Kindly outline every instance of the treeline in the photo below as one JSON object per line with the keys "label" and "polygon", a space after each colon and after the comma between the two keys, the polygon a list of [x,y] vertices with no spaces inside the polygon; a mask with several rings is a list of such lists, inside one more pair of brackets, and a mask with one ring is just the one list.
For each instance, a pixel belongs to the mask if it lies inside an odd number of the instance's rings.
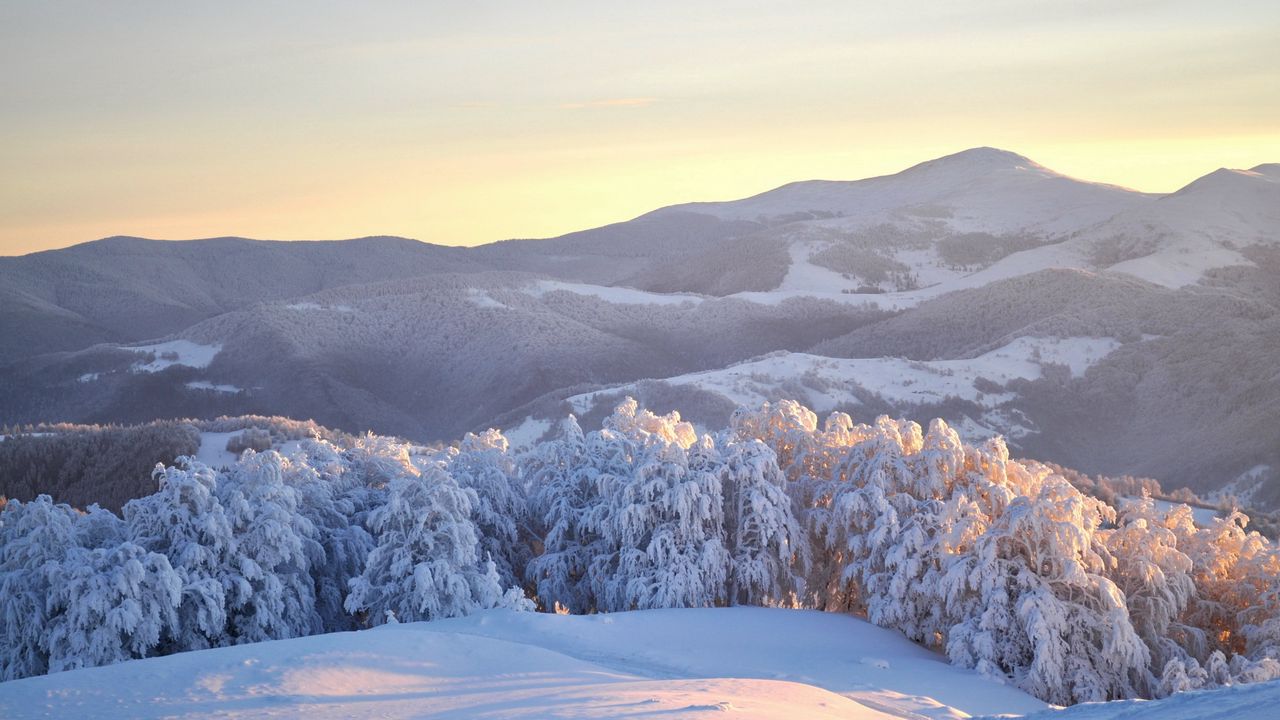
{"label": "treeline", "polygon": [[33,498],[40,494],[49,494],[76,507],[85,507],[94,502],[117,510],[128,500],[153,492],[151,472],[157,463],[170,463],[179,456],[195,454],[200,446],[200,432],[190,424],[176,421],[159,421],[135,426],[49,425],[22,430],[7,428],[0,431],[5,438],[0,444],[0,495],[21,499]]}
{"label": "treeline", "polygon": [[[25,501],[46,493],[58,501],[81,509],[95,503],[117,512],[130,500],[151,494],[156,488],[151,474],[157,464],[172,464],[178,457],[195,455],[201,446],[201,432],[229,432],[244,430],[258,433],[258,448],[276,443],[319,437],[338,442],[348,441],[351,436],[308,422],[288,418],[248,415],[207,420],[162,420],[134,426],[71,424],[44,424],[0,428],[0,495]],[[238,452],[235,446],[226,449]]]}
{"label": "treeline", "polygon": [[11,678],[185,650],[461,614],[496,606],[588,613],[648,608],[756,604],[854,612],[947,654],[954,663],[1008,680],[1041,699],[1060,704],[1128,697],[1154,697],[1185,689],[1280,677],[1280,554],[1237,513],[1198,528],[1184,505],[1162,512],[1147,498],[1116,508],[1086,494],[1049,466],[1010,459],[1001,439],[968,446],[941,420],[927,427],[885,417],[868,426],[835,412],[820,426],[814,413],[791,401],[740,411],[720,433],[699,433],[676,414],[654,415],[627,399],[591,433],[569,417],[554,440],[515,454],[497,431],[467,436],[458,446],[434,451],[371,435],[347,442],[311,441],[292,454],[247,451],[235,467],[221,473],[190,461],[156,469],[157,493],[129,502],[119,516],[97,508],[81,513],[50,501],[10,502],[0,516],[0,677]]}

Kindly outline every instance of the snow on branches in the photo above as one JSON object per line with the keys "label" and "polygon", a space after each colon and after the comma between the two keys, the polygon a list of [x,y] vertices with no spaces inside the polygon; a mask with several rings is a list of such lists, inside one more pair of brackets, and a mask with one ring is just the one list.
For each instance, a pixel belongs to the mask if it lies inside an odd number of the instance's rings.
{"label": "snow on branches", "polygon": [[1000,438],[970,445],[940,419],[927,426],[885,417],[860,425],[841,412],[824,419],[790,400],[738,411],[720,432],[702,432],[676,414],[656,415],[627,398],[598,428],[586,431],[570,416],[551,440],[514,452],[498,430],[468,435],[452,448],[428,449],[379,436],[302,441],[290,453],[247,451],[231,469],[218,472],[188,458],[155,470],[156,492],[126,504],[121,517],[95,506],[82,513],[43,496],[0,508],[0,680],[173,652],[464,614],[495,606],[581,613],[741,604],[807,607],[858,614],[947,654],[952,662],[1000,677],[1054,704],[1162,695],[1183,690],[1280,677],[1280,553],[1237,512],[1198,526],[1187,506],[1159,506],[1145,496],[1113,505],[1084,493],[1049,465],[1014,459]]}

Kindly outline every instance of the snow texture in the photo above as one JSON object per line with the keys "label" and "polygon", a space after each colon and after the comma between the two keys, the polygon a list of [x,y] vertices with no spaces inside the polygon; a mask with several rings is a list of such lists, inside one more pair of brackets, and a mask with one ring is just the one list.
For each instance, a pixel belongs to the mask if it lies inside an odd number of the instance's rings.
{"label": "snow texture", "polygon": [[199,369],[208,367],[211,362],[221,349],[221,345],[203,345],[187,340],[174,340],[148,345],[126,347],[122,349],[145,354],[154,354],[154,360],[144,363],[137,363],[131,367],[132,372],[154,373],[176,365]]}
{"label": "snow texture", "polygon": [[[0,684],[0,705],[11,720],[42,717],[149,718],[253,718],[267,716],[321,718],[383,718],[718,717],[727,711],[746,718],[840,718],[858,720],[897,718],[959,718],[975,714],[1028,713],[1046,705],[1012,688],[953,667],[895,634],[849,617],[815,612],[746,608],[665,610],[591,616],[576,616],[490,611],[456,620],[396,624],[358,633],[341,633],[194,652]],[[870,652],[878,661],[864,662]]]}
{"label": "snow texture", "polygon": [[618,286],[604,286],[543,280],[520,290],[537,298],[552,292],[568,292],[574,294],[592,296],[616,304],[635,304],[639,305],[697,303],[702,302],[705,298],[699,295],[676,293],[655,293]]}
{"label": "snow texture", "polygon": [[[951,396],[992,408],[1012,398],[1012,393],[984,393],[974,384],[983,379],[1002,385],[1014,379],[1039,379],[1044,364],[1066,365],[1074,377],[1082,376],[1088,368],[1121,345],[1113,338],[1049,338],[1023,337],[977,357],[957,360],[915,361],[892,357],[851,359],[833,358],[802,353],[781,352],[723,369],[666,378],[671,385],[687,385],[717,393],[737,405],[752,406],[787,395],[797,396],[796,384],[805,391],[804,402],[820,412],[859,403],[856,390],[867,390],[898,406],[938,403]],[[569,401],[578,412],[586,412],[597,395],[618,392],[636,392],[633,384],[571,397]]]}
{"label": "snow texture", "polygon": [[189,389],[231,394],[241,392],[241,388],[237,386],[229,384],[218,384],[202,380],[200,381],[190,381],[185,384]]}

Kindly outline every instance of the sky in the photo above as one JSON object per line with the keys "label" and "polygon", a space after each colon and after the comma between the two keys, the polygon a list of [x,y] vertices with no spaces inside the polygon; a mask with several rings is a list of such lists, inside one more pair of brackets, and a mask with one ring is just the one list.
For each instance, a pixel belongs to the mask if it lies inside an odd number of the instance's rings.
{"label": "sky", "polygon": [[119,234],[176,239],[230,235],[275,239],[327,239],[387,234],[458,246],[516,237],[543,237],[624,220],[668,204],[745,197],[797,179],[857,179],[890,173],[931,158],[982,145],[1014,150],[1064,174],[1156,192],[1169,192],[1214,169],[1280,161],[1280,1],[1071,0],[794,1],[496,2],[265,0],[247,2],[6,0],[0,4],[0,255],[17,255]]}

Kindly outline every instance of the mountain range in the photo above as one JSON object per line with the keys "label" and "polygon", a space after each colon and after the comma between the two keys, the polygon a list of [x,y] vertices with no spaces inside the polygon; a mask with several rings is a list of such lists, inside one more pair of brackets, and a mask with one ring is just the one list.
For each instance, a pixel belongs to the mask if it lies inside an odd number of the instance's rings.
{"label": "mountain range", "polygon": [[489,426],[503,427],[516,442],[534,442],[565,413],[600,414],[628,393],[659,411],[677,409],[696,422],[721,425],[736,406],[794,397],[821,412],[843,410],[864,421],[879,413],[946,418],[972,438],[1002,433],[1018,453],[1096,473],[1152,476],[1170,485],[1235,493],[1272,508],[1280,498],[1280,164],[1214,171],[1172,194],[1152,194],[1066,177],[1012,152],[980,147],[913,166],[894,175],[847,182],[801,181],[743,200],[670,206],[625,222],[548,239],[505,241],[467,249],[388,237],[309,243],[221,238],[175,242],[116,237],[0,261],[0,423],[115,422],[252,413],[288,415],[351,431],[369,430],[440,442]]}

